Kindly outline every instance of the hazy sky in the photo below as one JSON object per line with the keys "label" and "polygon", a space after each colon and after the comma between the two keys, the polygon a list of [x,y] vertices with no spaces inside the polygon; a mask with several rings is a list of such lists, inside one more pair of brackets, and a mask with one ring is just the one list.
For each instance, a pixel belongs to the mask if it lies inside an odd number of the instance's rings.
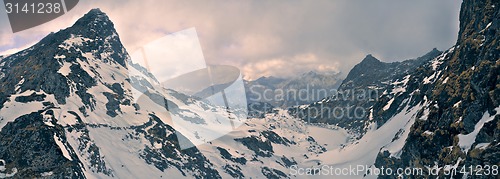
{"label": "hazy sky", "polygon": [[193,27],[196,28],[205,59],[210,64],[232,65],[240,68],[247,79],[271,75],[284,77],[298,74],[313,70],[320,71],[338,71],[345,74],[367,54],[371,54],[383,61],[398,61],[418,57],[435,47],[442,51],[450,47],[456,42],[458,27],[458,17],[461,1],[453,0],[422,0],[418,1],[402,0],[377,0],[287,1],[179,1],[118,0],[114,1],[90,0],[83,0],[72,10],[63,16],[46,24],[14,34],[12,33],[3,5],[0,9],[0,53],[11,52],[24,48],[36,42],[52,31],[57,31],[72,25],[76,20],[92,8],[99,8],[108,14],[115,26],[125,46],[130,53],[152,41],[168,34]]}

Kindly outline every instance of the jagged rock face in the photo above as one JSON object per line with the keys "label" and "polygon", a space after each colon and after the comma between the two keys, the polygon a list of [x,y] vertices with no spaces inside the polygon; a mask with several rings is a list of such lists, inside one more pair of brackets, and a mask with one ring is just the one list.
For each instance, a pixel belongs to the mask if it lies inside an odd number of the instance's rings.
{"label": "jagged rock face", "polygon": [[[60,178],[68,177],[73,178],[80,178],[84,177],[78,160],[69,160],[63,156],[63,152],[57,144],[56,140],[61,140],[65,141],[63,128],[59,126],[49,127],[43,123],[43,115],[48,111],[41,111],[25,115],[18,118],[12,123],[7,124],[0,133],[1,140],[0,143],[0,157],[6,165],[9,171],[2,171],[2,173],[12,173],[12,170],[16,171],[15,177],[22,178],[29,178],[37,176],[39,177],[42,172],[52,171],[53,177]],[[73,154],[70,158],[76,158]]]}
{"label": "jagged rock face", "polygon": [[[119,37],[114,28],[114,25],[107,15],[98,9],[93,9],[88,13],[81,18],[70,28],[67,33],[76,34],[85,34],[85,37],[91,39],[97,39],[87,45],[101,48],[97,49],[99,53],[106,55],[106,54],[110,55],[112,60],[126,68],[126,61],[129,60],[125,57],[128,55],[119,38]],[[119,52],[117,53],[109,53],[111,52]],[[108,61],[104,61],[105,63]]]}
{"label": "jagged rock face", "polygon": [[[316,107],[327,104],[334,106],[360,106],[371,111],[356,124],[348,120],[333,121],[332,123],[364,134],[361,139],[355,141],[344,150],[328,151],[325,156],[345,156],[349,158],[330,161],[332,165],[346,166],[343,163],[354,164],[373,165],[378,168],[389,168],[393,169],[410,167],[423,169],[423,174],[411,177],[433,178],[426,167],[440,167],[439,178],[447,178],[452,176],[444,174],[445,169],[458,169],[453,178],[461,178],[465,176],[461,171],[462,167],[490,166],[500,164],[499,152],[500,110],[499,101],[500,55],[498,46],[499,36],[499,2],[487,0],[474,1],[464,0],[460,16],[460,33],[456,45],[440,54],[436,54],[409,70],[399,70],[393,75],[380,75],[387,66],[369,56],[352,70],[340,88],[355,89],[370,87],[382,91],[377,100],[359,103],[352,98],[342,101],[326,99],[310,105],[306,108],[291,112],[295,114]],[[319,113],[310,113],[302,119],[314,121],[321,121]],[[371,157],[376,154],[375,161],[347,156],[343,154]],[[394,175],[387,176],[380,176],[380,178],[398,178]],[[498,176],[489,174],[486,178],[494,178]],[[465,178],[480,178],[480,176],[469,176]],[[323,120],[328,123],[329,117]],[[362,79],[366,75],[369,80]],[[315,159],[320,161],[321,155]]]}
{"label": "jagged rock face", "polygon": [[[491,165],[500,165],[499,153],[500,109],[500,49],[498,48],[500,20],[499,2],[487,0],[474,1],[464,0],[460,15],[460,30],[457,43],[447,55],[431,64],[418,69],[412,76],[413,80],[408,81],[408,85],[419,90],[419,96],[425,96],[430,102],[428,106],[421,109],[424,114],[425,118],[414,123],[399,157],[392,156],[386,151],[382,151],[377,158],[376,166],[399,167],[415,166],[420,167],[437,165],[441,167],[458,165],[458,171],[462,166]],[[461,178],[464,174],[459,172],[455,177]],[[444,176],[442,171],[439,175]]]}
{"label": "jagged rock face", "polygon": [[423,56],[416,59],[413,59],[400,62],[385,63],[380,61],[371,55],[367,55],[364,59],[351,70],[346,78],[343,82],[339,90],[347,89],[352,88],[366,88],[370,86],[381,86],[383,82],[385,82],[405,76],[409,72],[413,70],[442,53],[436,49],[434,49]]}
{"label": "jagged rock face", "polygon": [[[85,91],[96,84],[95,79],[86,73],[82,73],[84,70],[80,63],[76,63],[77,59],[86,60],[84,56],[90,53],[102,55],[99,58],[105,63],[117,63],[126,68],[125,62],[127,59],[128,55],[122,45],[119,38],[114,29],[114,25],[104,13],[99,10],[94,9],[81,18],[71,27],[49,35],[33,46],[28,49],[2,59],[3,64],[1,70],[5,77],[1,79],[0,86],[0,101],[3,105],[8,95],[18,92],[23,92],[30,89],[37,91],[42,90],[49,94],[54,94],[59,103],[65,103],[65,98],[69,96],[71,81],[76,85],[77,93],[85,103],[90,105],[92,96]],[[64,62],[69,63],[69,68],[75,73],[71,73],[66,77],[58,71]],[[15,88],[19,81],[25,82],[19,85],[19,91]],[[74,45],[80,45],[75,49]]]}
{"label": "jagged rock face", "polygon": [[379,114],[379,111],[390,111],[393,115],[398,109],[384,109],[385,106],[377,106],[377,102],[382,101],[385,105],[390,98],[399,92],[400,88],[408,79],[410,73],[414,71],[420,66],[442,53],[436,48],[419,58],[398,62],[386,63],[380,61],[371,55],[367,55],[364,59],[351,70],[338,89],[332,96],[311,104],[307,107],[302,109],[297,108],[289,110],[292,114],[296,115],[309,122],[335,124],[339,126],[350,130],[354,133],[361,137],[370,121],[376,119],[382,118],[381,122],[377,125],[382,125],[383,121],[393,116]]}

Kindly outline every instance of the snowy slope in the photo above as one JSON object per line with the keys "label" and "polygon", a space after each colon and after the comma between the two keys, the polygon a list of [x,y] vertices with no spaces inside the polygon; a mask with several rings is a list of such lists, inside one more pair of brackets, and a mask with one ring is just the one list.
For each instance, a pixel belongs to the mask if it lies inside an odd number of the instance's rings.
{"label": "snowy slope", "polygon": [[[301,120],[291,116],[284,110],[279,110],[274,113],[268,114],[263,118],[254,118],[250,119],[243,125],[235,131],[206,145],[199,146],[200,151],[208,157],[220,171],[234,170],[242,173],[231,175],[222,175],[229,177],[238,177],[242,176],[247,177],[262,178],[285,177],[289,175],[291,165],[301,165],[314,158],[321,156],[323,153],[330,149],[337,149],[346,144],[350,137],[345,130],[323,126],[312,126],[305,123]],[[230,157],[220,157],[225,152],[229,153]],[[266,170],[274,171],[272,174],[264,175]],[[241,140],[243,139],[256,139],[254,140]]]}

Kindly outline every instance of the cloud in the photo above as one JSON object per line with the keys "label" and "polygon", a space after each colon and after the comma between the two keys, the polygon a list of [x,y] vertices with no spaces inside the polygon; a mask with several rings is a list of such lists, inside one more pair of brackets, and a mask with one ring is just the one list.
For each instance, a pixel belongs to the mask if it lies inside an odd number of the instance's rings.
{"label": "cloud", "polygon": [[12,39],[12,35],[8,33],[4,33],[0,32],[0,46],[10,46],[14,44],[14,41]]}
{"label": "cloud", "polygon": [[[138,1],[131,0],[109,1],[88,0],[83,1],[67,14],[60,18],[36,28],[13,35],[18,39],[29,39],[38,40],[44,35],[70,25],[91,8],[99,7],[111,17],[126,48],[131,52],[152,41],[174,32],[193,27],[197,30],[204,56],[209,64],[233,65],[240,68],[248,78],[257,78],[263,75],[288,76],[314,70],[337,70],[345,74],[367,54],[372,54],[384,61],[392,61],[408,59],[417,57],[436,47],[442,50],[451,47],[456,41],[458,29],[458,17],[460,2],[453,0],[440,0],[405,1],[395,0],[365,1],[342,0],[330,1],[288,1],[284,2],[270,1],[154,1],[150,0]],[[301,59],[316,59],[306,64],[299,63]],[[23,45],[16,43],[7,47],[18,47]],[[5,25],[4,18],[0,18],[0,24]],[[0,44],[0,51],[5,50],[5,46]],[[4,32],[8,26],[3,26],[0,32]],[[280,65],[289,67],[282,69]]]}
{"label": "cloud", "polygon": [[20,51],[30,47],[31,46],[35,44],[33,43],[29,43],[25,45],[18,48],[12,48],[4,51],[0,51],[0,56],[5,56],[14,54]]}
{"label": "cloud", "polygon": [[335,61],[330,61],[328,64],[320,60],[316,55],[311,53],[305,54],[300,54],[293,56],[262,60],[258,63],[249,63],[243,66],[241,70],[243,74],[258,74],[260,75],[249,76],[245,76],[246,79],[254,79],[261,76],[269,76],[292,77],[299,74],[291,73],[289,72],[304,71],[335,72],[339,72],[339,63]]}
{"label": "cloud", "polygon": [[192,28],[174,33],[156,40],[146,45],[141,49],[136,51],[131,52],[132,61],[145,67],[161,82],[163,82],[173,78],[199,69],[206,68],[206,63],[202,53],[198,38],[196,34],[196,30],[193,28]]}

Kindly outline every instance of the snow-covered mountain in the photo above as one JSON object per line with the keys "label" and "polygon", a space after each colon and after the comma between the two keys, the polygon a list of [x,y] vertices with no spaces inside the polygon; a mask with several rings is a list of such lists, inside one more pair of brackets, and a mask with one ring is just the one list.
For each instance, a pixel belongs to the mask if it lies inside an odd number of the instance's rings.
{"label": "snow-covered mountain", "polygon": [[[155,77],[144,68],[132,62],[126,50],[121,43],[112,23],[107,15],[98,9],[93,9],[76,22],[73,26],[49,35],[33,46],[1,60],[0,99],[0,177],[33,178],[47,177],[52,178],[147,178],[176,177],[214,178],[227,177],[287,177],[289,166],[326,151],[325,143],[338,144],[323,140],[324,143],[318,143],[314,138],[309,136],[307,126],[301,121],[291,117],[283,109],[267,115],[262,119],[250,119],[249,121],[224,107],[217,106],[199,98],[192,97],[161,87]],[[234,131],[214,141],[195,126],[200,126],[217,131],[224,132],[224,120],[228,118],[240,122],[241,126]],[[324,129],[342,137],[338,142],[344,142],[346,137],[341,129],[334,130]],[[188,143],[193,139],[204,140],[208,141],[194,147]]]}
{"label": "snow-covered mountain", "polygon": [[[371,55],[367,55],[361,62],[353,67],[338,89],[331,96],[308,105],[303,108],[291,108],[290,111],[308,122],[335,124],[360,135],[366,132],[367,123],[374,105],[381,100],[389,101],[390,99],[384,97],[388,94],[392,95],[402,91],[401,86],[408,80],[409,74],[427,62],[428,62],[442,53],[436,49],[432,49],[431,51],[420,57],[400,62],[396,62],[388,63],[380,61]],[[387,105],[386,110],[390,110]]]}
{"label": "snow-covered mountain", "polygon": [[[359,165],[375,168],[390,168],[394,171],[398,168],[404,169],[409,167],[422,169],[422,173],[415,175],[402,175],[398,177],[433,178],[498,178],[498,173],[489,173],[480,167],[497,167],[500,163],[499,153],[500,87],[500,52],[498,47],[500,20],[499,1],[478,0],[480,1],[463,0],[460,16],[460,30],[456,45],[428,61],[404,73],[399,73],[385,82],[385,77],[371,80],[372,75],[361,77],[370,70],[355,70],[367,61],[373,64],[380,62],[369,56],[352,70],[348,78],[343,83],[341,87],[363,85],[383,91],[377,99],[364,106],[368,113],[360,118],[357,127],[350,120],[334,121],[332,124],[344,127],[355,134],[356,140],[342,149],[328,151],[310,159],[311,162],[323,161],[321,163],[338,168],[347,168]],[[326,104],[340,104],[333,97],[302,108],[306,110]],[[381,79],[383,85],[372,85],[356,79],[364,78],[371,79],[366,81],[378,83]],[[397,178],[399,175],[379,175],[378,178]],[[366,173],[360,173],[357,177],[363,177]],[[319,113],[308,114],[314,117]],[[434,168],[433,173],[427,168]]]}
{"label": "snow-covered mountain", "polygon": [[[188,173],[194,176],[219,176],[210,163],[195,147],[181,152],[177,138],[184,138],[171,127],[171,118],[166,111],[166,104],[181,106],[189,102],[180,100],[178,95],[172,91],[157,91],[152,88],[155,81],[150,75],[130,64],[130,57],[123,47],[111,21],[104,13],[97,9],[93,9],[75,23],[72,27],[50,34],[32,47],[2,59],[1,99],[0,124],[2,138],[0,148],[0,155],[5,167],[3,173],[15,173],[15,177],[26,178],[46,176],[59,177],[65,176],[79,178],[87,177],[96,178],[112,176],[121,178],[141,177],[144,173],[159,177],[162,171],[176,170],[171,175],[180,175]],[[221,116],[225,113],[223,109],[212,107],[214,111],[220,111]],[[144,96],[136,96],[138,90]]]}
{"label": "snow-covered mountain", "polygon": [[[338,121],[309,115],[297,115],[309,109],[326,104],[334,107],[338,104],[332,96],[311,104],[289,109],[275,108],[254,118],[248,119],[217,105],[161,87],[155,77],[144,68],[132,62],[108,16],[96,8],[91,10],[71,27],[49,35],[33,46],[0,60],[0,177],[29,178],[160,178],[164,177],[215,178],[307,178],[311,176],[294,173],[292,169],[303,168],[315,169],[309,173],[321,178],[332,178],[322,166],[344,169],[359,165],[374,168],[421,167],[438,165],[442,169],[474,165],[499,165],[498,151],[500,104],[498,30],[500,26],[498,2],[486,0],[463,0],[460,18],[460,32],[457,44],[444,52],[433,51],[418,59],[397,63],[382,63],[370,55],[352,70],[339,89],[370,89],[380,91],[373,101],[359,103],[344,99],[346,106],[361,105],[367,112],[356,122],[346,120]],[[241,123],[239,127],[219,138],[188,148],[190,139],[205,139],[194,125],[214,129],[223,128],[222,119],[231,119]],[[297,88],[306,83],[291,80],[271,79],[258,82],[271,88]],[[340,178],[397,178],[397,175],[386,176],[361,173],[333,177]],[[424,173],[414,178],[429,177],[430,173]],[[284,85],[273,86],[277,82]],[[331,82],[322,85],[335,85]]]}

